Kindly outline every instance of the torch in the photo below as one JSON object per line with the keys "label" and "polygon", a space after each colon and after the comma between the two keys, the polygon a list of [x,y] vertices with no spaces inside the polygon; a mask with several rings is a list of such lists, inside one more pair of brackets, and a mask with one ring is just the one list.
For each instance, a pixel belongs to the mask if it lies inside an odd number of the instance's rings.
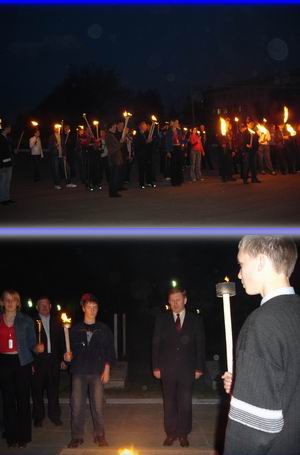
{"label": "torch", "polygon": [[38,343],[41,344],[41,335],[42,321],[40,320],[36,320],[38,328]]}
{"label": "torch", "polygon": [[290,136],[296,136],[297,133],[296,132],[291,125],[287,123],[286,126],[287,131],[289,132]]}
{"label": "torch", "polygon": [[68,318],[66,313],[62,313],[61,318],[63,323],[64,329],[65,340],[66,346],[66,352],[71,352],[70,345],[69,328],[70,330],[71,324],[71,318]]}
{"label": "torch", "polygon": [[150,128],[148,139],[149,141],[152,140],[153,135],[156,123],[157,123],[157,119],[153,114],[151,117],[152,122]]}
{"label": "torch", "polygon": [[94,127],[95,125],[96,131],[96,138],[99,139],[99,121],[95,120],[93,122]]}
{"label": "torch", "polygon": [[235,283],[229,281],[229,278],[225,277],[225,281],[217,284],[216,289],[217,297],[223,298],[223,305],[225,328],[226,344],[227,366],[227,371],[232,374],[233,371],[233,346],[232,331],[231,316],[230,301],[230,297],[236,295]]}
{"label": "torch", "polygon": [[36,127],[40,124],[36,121],[31,121],[31,125],[34,127]]}
{"label": "torch", "polygon": [[94,134],[93,133],[90,125],[87,118],[86,113],[84,113],[82,114],[88,128],[92,136],[93,138],[94,136]]}
{"label": "torch", "polygon": [[288,119],[289,113],[287,106],[284,106],[284,114],[283,112],[284,116],[284,123],[287,123]]}
{"label": "torch", "polygon": [[123,114],[123,115],[125,119],[124,128],[122,133],[121,140],[123,142],[125,138],[127,126],[129,121],[129,118],[133,115],[129,112],[125,111]]}

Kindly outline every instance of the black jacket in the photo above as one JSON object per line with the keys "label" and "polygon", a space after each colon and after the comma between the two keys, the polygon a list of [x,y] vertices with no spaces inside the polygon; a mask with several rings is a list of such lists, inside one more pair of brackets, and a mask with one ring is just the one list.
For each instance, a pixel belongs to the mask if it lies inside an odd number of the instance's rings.
{"label": "black jacket", "polygon": [[153,369],[160,369],[162,380],[166,377],[170,376],[180,378],[193,379],[195,375],[195,370],[199,370],[203,372],[205,359],[204,352],[204,342],[205,338],[203,325],[199,316],[186,311],[184,322],[180,332],[177,332],[172,311],[168,311],[158,317],[156,321],[153,339],[152,362]]}
{"label": "black jacket", "polygon": [[[51,356],[54,357],[58,367],[63,359],[64,353],[66,352],[65,341],[64,335],[63,326],[56,321],[52,315],[50,315],[50,332],[51,352]],[[44,345],[45,349],[44,353],[38,354],[35,355],[35,363],[46,361],[48,356],[47,349],[47,336],[42,323],[41,328],[41,341]],[[38,342],[38,325],[35,318],[34,322],[36,333],[36,338]],[[40,319],[38,314],[36,319]]]}
{"label": "black jacket", "polygon": [[13,164],[13,159],[12,150],[10,142],[4,135],[0,133],[0,168],[11,167]]}

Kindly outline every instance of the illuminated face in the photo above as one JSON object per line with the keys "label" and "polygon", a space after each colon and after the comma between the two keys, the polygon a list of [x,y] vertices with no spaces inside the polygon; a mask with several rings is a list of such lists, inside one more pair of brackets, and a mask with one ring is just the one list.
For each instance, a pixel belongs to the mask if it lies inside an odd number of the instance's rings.
{"label": "illuminated face", "polygon": [[12,312],[12,313],[17,311],[18,304],[18,300],[14,295],[10,295],[12,294],[6,292],[3,297],[3,304],[5,312]]}
{"label": "illuminated face", "polygon": [[97,315],[98,311],[98,304],[95,302],[86,302],[82,307],[82,309],[85,314],[85,318],[90,319],[95,319]]}
{"label": "illuminated face", "polygon": [[187,300],[187,298],[180,292],[175,292],[177,293],[170,294],[168,301],[169,304],[171,309],[174,313],[180,313],[185,307]]}
{"label": "illuminated face", "polygon": [[260,256],[254,257],[251,256],[247,253],[242,250],[240,250],[238,254],[238,260],[240,267],[238,277],[241,281],[244,288],[247,294],[252,295],[261,294],[261,281],[262,277],[260,260]]}
{"label": "illuminated face", "polygon": [[46,298],[44,299],[40,299],[37,303],[37,309],[40,315],[41,314],[43,316],[47,316],[50,314],[51,306],[51,305],[48,299]]}

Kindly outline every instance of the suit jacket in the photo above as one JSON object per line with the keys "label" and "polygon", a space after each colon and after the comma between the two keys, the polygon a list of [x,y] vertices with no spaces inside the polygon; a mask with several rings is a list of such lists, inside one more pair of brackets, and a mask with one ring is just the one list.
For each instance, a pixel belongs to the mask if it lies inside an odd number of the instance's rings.
{"label": "suit jacket", "polygon": [[186,312],[183,325],[179,333],[177,332],[172,311],[168,311],[157,318],[154,331],[152,357],[153,369],[160,369],[162,380],[174,377],[178,379],[193,380],[195,375],[195,370],[204,371],[205,354],[204,356],[204,344],[205,338],[203,325],[199,316],[188,312]]}
{"label": "suit jacket", "polygon": [[[52,358],[53,356],[59,368],[60,363],[63,359],[63,356],[66,350],[65,343],[64,335],[64,331],[62,325],[57,322],[51,314],[50,317],[50,325],[49,323],[50,331],[51,353]],[[41,330],[41,341],[44,345],[45,349],[44,353],[38,354],[35,355],[35,363],[46,361],[48,357],[47,348],[47,336],[42,323]],[[38,325],[35,319],[34,323],[36,334],[36,338],[38,342]],[[38,314],[36,319],[40,319]]]}

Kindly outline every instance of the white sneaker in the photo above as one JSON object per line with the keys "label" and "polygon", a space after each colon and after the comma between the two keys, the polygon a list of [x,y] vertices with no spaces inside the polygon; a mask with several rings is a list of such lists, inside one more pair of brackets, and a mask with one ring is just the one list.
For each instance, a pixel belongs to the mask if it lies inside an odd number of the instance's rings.
{"label": "white sneaker", "polygon": [[75,188],[78,186],[76,184],[70,183],[66,185],[66,188]]}
{"label": "white sneaker", "polygon": [[54,188],[58,190],[61,190],[63,188],[59,185],[55,185]]}

